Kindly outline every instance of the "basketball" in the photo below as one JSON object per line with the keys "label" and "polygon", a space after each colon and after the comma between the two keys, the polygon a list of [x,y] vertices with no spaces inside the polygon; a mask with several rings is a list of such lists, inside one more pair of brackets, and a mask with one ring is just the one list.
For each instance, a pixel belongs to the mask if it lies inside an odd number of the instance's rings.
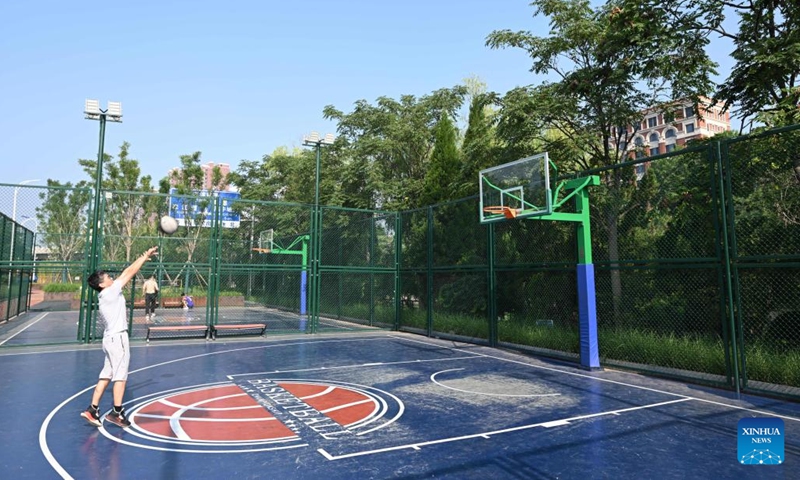
{"label": "basketball", "polygon": [[178,222],[173,217],[165,215],[166,216],[162,216],[158,224],[160,232],[161,232],[167,235],[170,235],[176,232],[178,228]]}

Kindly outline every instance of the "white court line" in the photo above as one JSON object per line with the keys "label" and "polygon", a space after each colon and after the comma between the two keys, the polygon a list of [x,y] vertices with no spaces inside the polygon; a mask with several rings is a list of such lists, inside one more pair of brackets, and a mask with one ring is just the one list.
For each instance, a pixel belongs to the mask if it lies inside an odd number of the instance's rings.
{"label": "white court line", "polygon": [[[64,479],[73,479],[54,457],[47,444],[46,435],[49,424],[58,411],[66,405],[78,397],[94,389],[94,384],[66,399],[53,409],[47,416],[40,427],[39,436],[39,443],[41,451],[45,458],[54,470]],[[177,362],[215,355],[234,352],[265,348],[281,347],[291,345],[314,343],[361,341],[365,339],[353,339],[337,340],[329,339],[331,340],[310,341],[283,344],[261,345],[250,347],[237,348],[215,352],[210,352],[172,360],[148,366],[129,372],[129,374],[139,373],[143,371]],[[208,453],[204,451],[185,450],[186,453]],[[164,450],[158,447],[143,446],[142,448],[157,450]],[[237,451],[218,451],[214,453],[240,453]],[[123,440],[117,440],[123,444],[135,445]]]}
{"label": "white court line", "polygon": [[419,360],[413,360],[389,362],[358,364],[345,365],[329,367],[321,367],[301,369],[285,370],[278,370],[237,374],[231,374],[226,377],[232,381],[235,377],[257,376],[260,375],[286,373],[301,373],[350,369],[379,366],[387,366],[407,364],[450,361],[470,359],[475,359],[480,357],[472,356],[465,356],[461,357],[456,357],[435,359]]}
{"label": "white court line", "polygon": [[[371,338],[347,339],[323,339],[316,341],[301,341],[281,344],[261,345],[250,347],[236,348],[214,352],[210,352],[172,360],[144,367],[130,372],[131,374],[170,364],[209,356],[248,350],[274,348],[301,344],[357,342],[371,341],[388,339],[413,342],[428,346],[456,351],[462,354],[467,353],[472,356],[449,359],[424,360],[424,362],[482,358],[489,358],[555,372],[664,394],[682,398],[662,404],[694,400],[709,403],[731,408],[760,413],[800,422],[800,419],[728,404],[682,395],[675,393],[631,384],[627,383],[550,367],[546,367],[476,352],[468,352],[434,343],[426,342],[392,335],[376,336]],[[78,392],[65,400],[51,411],[42,424],[39,434],[40,449],[47,460],[57,473],[67,480],[72,478],[54,457],[47,444],[46,437],[46,432],[50,422],[59,410],[79,396],[92,390],[94,385]],[[301,371],[322,370],[340,368],[354,368],[362,365],[355,365],[343,367],[332,367],[294,371]],[[419,449],[419,446],[434,443],[435,441],[411,445],[403,448]],[[401,362],[383,363],[386,365],[423,362],[419,360]],[[323,450],[319,452],[330,459],[343,458],[347,457],[332,457]],[[553,425],[553,421],[541,423],[541,426]],[[374,453],[396,449],[375,450]],[[641,408],[649,408],[645,407],[633,407],[624,411]],[[38,353],[62,353],[59,351],[51,352],[34,352]],[[162,448],[146,447],[156,451]],[[349,455],[353,457],[362,453]],[[151,348],[146,345],[141,348]],[[483,437],[489,434],[479,434]],[[188,454],[196,451],[187,451]],[[119,441],[124,444],[129,442]]]}
{"label": "white court line", "polygon": [[468,435],[402,445],[335,456],[330,454],[325,449],[318,449],[319,453],[329,460],[337,460],[406,449],[411,449],[418,450],[423,447],[433,445],[477,438],[483,438],[487,439],[492,436],[517,431],[526,430],[537,427],[542,427],[549,428],[555,426],[554,423],[558,425],[564,425],[570,422],[591,418],[610,415],[616,415],[626,412],[650,408],[693,400],[690,398],[683,398],[659,403],[585,415],[567,418],[561,420],[551,421],[480,433]]}
{"label": "white court line", "polygon": [[430,380],[435,384],[443,388],[470,394],[503,397],[521,397],[525,398],[536,397],[560,396],[560,393],[544,394],[514,394],[492,393],[464,390],[449,386],[437,381],[435,377],[441,373],[465,370],[462,368],[443,370],[435,373],[430,376]]}
{"label": "white court line", "polygon": [[[800,422],[800,418],[791,417],[774,413],[710,400],[647,387],[640,386],[623,382],[561,369],[536,365],[515,360],[474,352],[470,352],[477,356],[489,358],[511,363],[514,363],[535,368],[594,380],[663,394],[673,396],[709,403],[736,409],[773,416],[793,421]],[[462,354],[461,350],[413,339],[406,339],[399,337],[391,337],[401,340],[405,340],[430,346],[435,346],[456,351]]]}
{"label": "white court line", "polygon": [[8,341],[12,339],[34,325],[41,320],[50,313],[46,312],[41,315],[41,316],[30,323],[23,328],[0,343],[0,346],[4,344]]}

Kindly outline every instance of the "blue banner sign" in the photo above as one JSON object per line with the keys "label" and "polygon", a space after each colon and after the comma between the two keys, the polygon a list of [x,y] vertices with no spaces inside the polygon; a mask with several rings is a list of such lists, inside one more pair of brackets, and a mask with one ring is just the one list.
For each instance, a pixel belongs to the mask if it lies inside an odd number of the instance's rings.
{"label": "blue banner sign", "polygon": [[215,191],[200,190],[196,192],[193,197],[177,196],[176,189],[172,188],[170,192],[169,207],[171,216],[177,220],[179,226],[186,226],[188,218],[190,225],[205,227],[211,227],[214,219],[212,215],[215,207],[216,199],[220,198],[220,224],[222,228],[238,228],[240,224],[240,214],[233,210],[233,205],[240,197],[239,192]]}

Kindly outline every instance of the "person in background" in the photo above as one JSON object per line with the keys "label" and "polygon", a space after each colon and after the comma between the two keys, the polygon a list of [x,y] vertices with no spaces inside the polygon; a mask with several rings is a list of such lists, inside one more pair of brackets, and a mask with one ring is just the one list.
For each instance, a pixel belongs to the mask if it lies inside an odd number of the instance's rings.
{"label": "person in background", "polygon": [[145,299],[145,306],[146,320],[149,321],[156,317],[154,312],[156,307],[159,288],[158,284],[152,275],[143,283],[143,291]]}
{"label": "person in background", "polygon": [[193,318],[191,313],[194,306],[193,298],[187,293],[182,297],[182,301],[184,313],[184,323],[189,324]]}

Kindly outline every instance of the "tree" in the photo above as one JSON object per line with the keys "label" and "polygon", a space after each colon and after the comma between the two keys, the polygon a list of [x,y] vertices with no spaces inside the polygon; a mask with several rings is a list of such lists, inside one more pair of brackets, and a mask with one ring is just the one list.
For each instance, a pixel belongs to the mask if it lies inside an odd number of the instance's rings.
{"label": "tree", "polygon": [[[191,154],[180,156],[181,167],[171,171],[168,177],[163,178],[160,182],[160,193],[167,194],[183,200],[174,204],[171,208],[180,208],[181,212],[170,212],[182,219],[183,234],[181,238],[182,244],[179,250],[183,250],[186,256],[185,263],[186,274],[188,280],[188,269],[193,269],[195,252],[201,240],[209,237],[210,233],[208,229],[212,214],[216,206],[214,199],[213,191],[218,191],[224,188],[223,178],[217,165],[211,175],[212,185],[212,192],[205,191],[205,173],[200,165],[202,152],[198,151]],[[205,279],[195,270],[196,276],[201,283],[205,283]]]}
{"label": "tree", "polygon": [[[713,66],[703,51],[709,39],[695,32],[671,31],[671,38],[661,34],[666,27],[648,23],[649,31],[641,31],[642,22],[629,22],[614,1],[594,9],[587,0],[537,0],[532,3],[537,13],[549,17],[551,30],[548,36],[538,37],[529,32],[494,31],[487,38],[487,45],[493,48],[515,47],[525,50],[533,61],[531,72],[548,75],[556,79],[536,86],[515,89],[504,97],[499,129],[506,139],[540,140],[545,149],[571,153],[571,158],[554,158],[562,169],[575,171],[617,164],[628,157],[623,146],[628,144],[640,125],[645,108],[687,98],[696,102],[710,91]],[[635,185],[631,169],[612,169],[604,177],[607,194],[601,216],[601,226],[608,232],[607,245],[609,261],[619,260],[619,226]],[[622,288],[618,270],[612,269],[612,286],[615,317],[619,316]],[[650,36],[657,35],[658,43]]]}
{"label": "tree", "polygon": [[487,93],[478,93],[473,96],[470,103],[467,124],[461,149],[462,163],[462,169],[459,176],[457,197],[473,195],[478,193],[477,177],[480,170],[500,163],[497,151],[497,143],[495,139],[495,131],[493,123],[496,115],[490,106],[497,101],[496,95]]}
{"label": "tree", "polygon": [[422,204],[427,205],[434,204],[454,198],[456,190],[456,181],[461,169],[460,156],[456,142],[457,130],[448,114],[441,117],[434,130],[435,137],[433,150],[424,182],[420,200]]}
{"label": "tree", "polygon": [[[800,122],[800,4],[794,0],[741,0],[737,1],[699,0],[688,2],[681,0],[626,0],[619,3],[619,21],[647,34],[649,41],[658,44],[662,39],[691,32],[703,39],[715,34],[733,41],[734,51],[730,54],[736,62],[728,78],[718,87],[714,97],[722,103],[725,109],[732,109],[745,123],[749,119],[763,122],[768,126],[786,125]],[[739,17],[739,30],[735,32],[726,30],[723,22],[730,11]]]}
{"label": "tree", "polygon": [[[51,251],[50,260],[67,263],[75,260],[85,247],[85,242],[87,219],[91,194],[85,182],[79,182],[75,187],[70,183],[62,184],[55,180],[48,179],[47,184],[48,188],[38,195],[43,200],[36,210],[36,215],[39,227],[40,242]],[[72,277],[67,266],[64,271],[65,280],[71,283]]]}
{"label": "tree", "polygon": [[462,103],[466,90],[462,85],[447,89],[441,89],[419,98],[411,95],[404,95],[398,100],[380,96],[374,106],[364,100],[358,100],[352,113],[345,113],[332,106],[324,107],[324,117],[338,122],[339,147],[336,152],[343,171],[351,179],[360,172],[366,183],[351,184],[349,190],[360,192],[363,196],[369,187],[373,192],[369,208],[400,210],[421,206],[419,200],[434,143],[434,127],[443,115],[454,116]]}
{"label": "tree", "polygon": [[[152,230],[152,221],[158,210],[158,199],[152,196],[142,195],[137,193],[152,193],[151,176],[142,176],[138,160],[129,157],[130,143],[124,142],[116,159],[112,156],[105,154],[104,165],[104,177],[101,183],[103,189],[110,192],[111,196],[105,196],[105,207],[103,213],[103,221],[107,259],[131,261],[134,241]],[[79,163],[90,178],[95,179],[97,164],[96,160],[79,159]],[[119,259],[118,250],[124,250],[124,256]]]}

